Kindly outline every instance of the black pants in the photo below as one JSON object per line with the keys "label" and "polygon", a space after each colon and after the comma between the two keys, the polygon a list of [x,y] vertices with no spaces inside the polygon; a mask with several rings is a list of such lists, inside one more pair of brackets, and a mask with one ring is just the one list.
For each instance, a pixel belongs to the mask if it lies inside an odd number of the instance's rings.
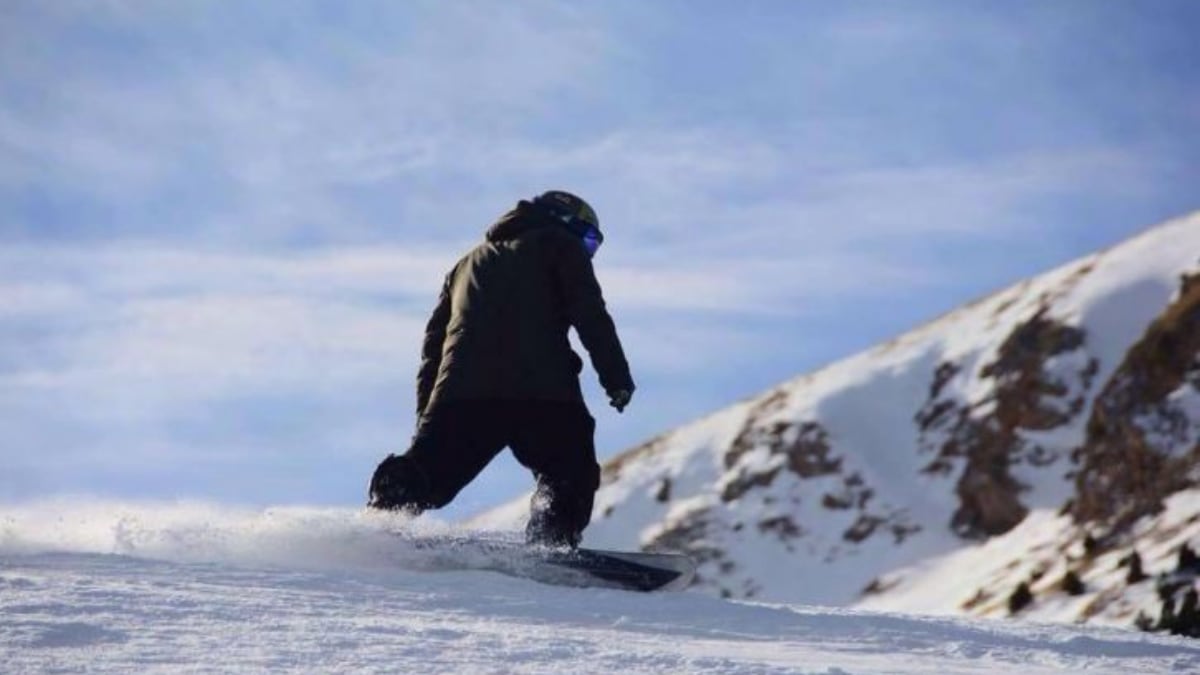
{"label": "black pants", "polygon": [[409,450],[402,456],[391,455],[379,465],[371,481],[369,507],[417,512],[447,505],[504,447],[510,447],[516,459],[533,473],[537,482],[525,537],[532,543],[577,546],[591,516],[594,494],[599,485],[600,469],[596,462],[593,436],[595,423],[583,402],[475,400],[440,402],[423,417]]}

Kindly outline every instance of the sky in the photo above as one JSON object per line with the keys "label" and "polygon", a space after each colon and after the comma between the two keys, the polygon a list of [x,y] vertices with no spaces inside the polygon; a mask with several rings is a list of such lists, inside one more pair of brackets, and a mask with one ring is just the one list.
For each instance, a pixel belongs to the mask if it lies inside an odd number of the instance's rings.
{"label": "sky", "polygon": [[[373,467],[385,454],[406,450],[415,422],[414,384],[420,340],[443,274],[515,202],[549,189],[571,189],[595,206],[607,238],[595,264],[639,387],[623,416],[609,409],[590,369],[584,375],[602,457],[915,327],[957,306],[1200,207],[1200,3],[1181,0],[818,2],[613,1],[609,2],[62,1],[8,0],[0,6],[0,475],[0,503],[68,495],[277,504],[360,505]],[[443,512],[448,519],[467,516],[523,493],[531,480],[506,453]]]}

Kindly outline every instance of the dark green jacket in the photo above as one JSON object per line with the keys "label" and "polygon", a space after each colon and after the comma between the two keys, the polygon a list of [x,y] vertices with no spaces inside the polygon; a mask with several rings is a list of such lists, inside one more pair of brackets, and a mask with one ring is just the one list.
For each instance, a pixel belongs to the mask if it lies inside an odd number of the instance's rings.
{"label": "dark green jacket", "polygon": [[569,345],[568,330],[574,326],[606,391],[634,388],[628,365],[589,257],[577,237],[524,200],[489,229],[484,242],[465,255],[447,275],[440,297],[426,330],[417,385],[418,415],[439,401],[473,399],[546,400],[583,400],[578,375],[583,365]]}

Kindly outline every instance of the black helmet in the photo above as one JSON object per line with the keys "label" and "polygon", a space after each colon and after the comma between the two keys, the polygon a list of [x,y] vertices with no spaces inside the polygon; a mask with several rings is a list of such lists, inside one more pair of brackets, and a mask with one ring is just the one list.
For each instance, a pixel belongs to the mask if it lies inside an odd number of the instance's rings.
{"label": "black helmet", "polygon": [[589,204],[579,197],[566,191],[552,190],[535,197],[533,201],[549,211],[553,215],[563,220],[570,220],[577,219],[599,230],[598,216]]}
{"label": "black helmet", "polygon": [[593,256],[603,241],[603,236],[600,230],[597,215],[589,204],[577,196],[566,191],[550,190],[534,198],[533,203],[543,208],[553,217],[560,221],[571,231],[582,239],[589,256]]}

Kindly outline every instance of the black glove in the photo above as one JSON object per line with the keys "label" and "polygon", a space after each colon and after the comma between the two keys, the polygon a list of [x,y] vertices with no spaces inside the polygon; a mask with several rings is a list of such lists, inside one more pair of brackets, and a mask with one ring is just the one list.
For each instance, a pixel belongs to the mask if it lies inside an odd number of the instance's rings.
{"label": "black glove", "polygon": [[624,408],[629,404],[633,393],[632,389],[620,389],[608,392],[609,404],[619,412],[623,412]]}

